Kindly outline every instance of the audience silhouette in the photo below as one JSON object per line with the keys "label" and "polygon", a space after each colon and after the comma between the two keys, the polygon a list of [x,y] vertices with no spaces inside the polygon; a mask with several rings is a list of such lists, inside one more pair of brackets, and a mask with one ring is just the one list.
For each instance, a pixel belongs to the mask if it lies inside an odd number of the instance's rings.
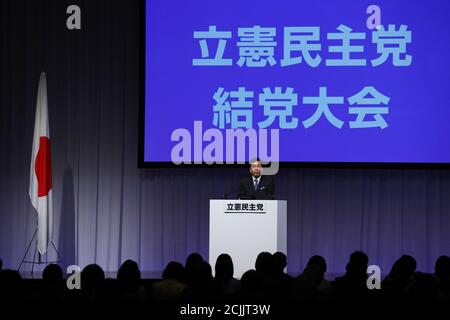
{"label": "audience silhouette", "polygon": [[140,268],[135,261],[127,260],[120,266],[116,279],[106,279],[104,270],[97,264],[87,265],[81,272],[81,290],[71,290],[67,288],[63,272],[58,264],[49,264],[43,271],[41,280],[23,279],[17,271],[1,269],[3,265],[0,259],[0,301],[19,300],[83,301],[110,301],[115,299],[125,301],[155,301],[202,302],[233,301],[293,301],[301,303],[331,301],[348,301],[353,302],[381,298],[385,301],[439,301],[450,302],[450,256],[441,256],[436,260],[434,274],[417,272],[417,263],[413,256],[403,255],[393,263],[391,270],[382,281],[381,290],[369,290],[367,285],[369,257],[363,252],[355,251],[349,257],[345,274],[332,280],[326,279],[327,271],[327,263],[324,257],[317,255],[310,258],[301,274],[294,278],[286,273],[287,257],[282,251],[274,253],[262,252],[256,257],[254,270],[247,270],[240,279],[234,278],[234,267],[232,257],[225,253],[218,256],[214,268],[214,277],[210,265],[197,253],[190,254],[183,265],[176,261],[169,262],[163,271],[161,280],[142,280]]}

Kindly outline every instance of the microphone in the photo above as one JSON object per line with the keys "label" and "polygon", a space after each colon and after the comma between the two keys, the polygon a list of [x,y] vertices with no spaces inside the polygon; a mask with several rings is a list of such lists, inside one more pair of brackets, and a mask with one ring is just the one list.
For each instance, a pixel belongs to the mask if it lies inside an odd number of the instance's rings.
{"label": "microphone", "polygon": [[224,193],[222,197],[224,198],[222,199],[228,199],[228,198],[231,194],[236,193],[240,190],[240,188],[236,188],[238,189],[235,189],[226,193]]}

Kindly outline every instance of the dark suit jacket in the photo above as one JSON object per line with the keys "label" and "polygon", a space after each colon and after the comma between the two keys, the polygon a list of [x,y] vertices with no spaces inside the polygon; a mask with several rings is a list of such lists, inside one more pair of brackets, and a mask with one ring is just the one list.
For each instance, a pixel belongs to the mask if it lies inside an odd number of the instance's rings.
{"label": "dark suit jacket", "polygon": [[258,190],[255,191],[253,182],[253,178],[254,177],[250,176],[241,180],[240,183],[239,198],[248,197],[254,199],[262,200],[267,199],[265,200],[275,199],[275,192],[273,179],[271,176],[267,176],[263,175],[260,179],[258,186]]}

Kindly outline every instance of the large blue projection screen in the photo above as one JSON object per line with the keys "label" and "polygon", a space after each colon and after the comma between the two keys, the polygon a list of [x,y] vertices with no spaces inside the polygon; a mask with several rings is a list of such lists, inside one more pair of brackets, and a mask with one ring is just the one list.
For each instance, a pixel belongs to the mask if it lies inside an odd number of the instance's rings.
{"label": "large blue projection screen", "polygon": [[256,155],[283,162],[428,163],[450,163],[450,104],[448,96],[450,87],[450,27],[448,21],[450,0],[417,0],[377,1],[374,7],[371,1],[342,0],[338,1],[301,1],[297,0],[259,1],[232,0],[221,2],[207,0],[185,1],[146,0],[145,14],[145,96],[143,142],[143,160],[147,163],[163,162],[190,163],[247,160]]}

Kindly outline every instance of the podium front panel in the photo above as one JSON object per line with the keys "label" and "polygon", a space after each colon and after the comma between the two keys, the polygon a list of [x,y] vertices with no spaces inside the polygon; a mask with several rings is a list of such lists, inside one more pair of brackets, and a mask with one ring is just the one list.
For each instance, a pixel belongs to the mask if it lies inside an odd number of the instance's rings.
{"label": "podium front panel", "polygon": [[285,253],[287,248],[287,201],[283,200],[210,200],[210,219],[209,242],[209,260],[213,270],[218,256],[223,253],[229,254],[233,260],[234,268],[234,276],[239,279],[245,271],[255,268],[255,263],[257,256],[260,252],[266,251],[272,253],[279,251]]}

